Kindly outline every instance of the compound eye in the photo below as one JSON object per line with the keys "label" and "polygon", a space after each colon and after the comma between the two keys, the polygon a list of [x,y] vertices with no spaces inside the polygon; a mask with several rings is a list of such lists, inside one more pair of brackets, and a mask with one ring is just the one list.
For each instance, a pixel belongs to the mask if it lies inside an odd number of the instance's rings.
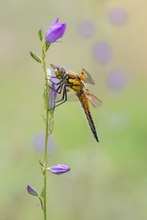
{"label": "compound eye", "polygon": [[65,69],[62,67],[60,67],[59,71],[63,73],[65,73]]}

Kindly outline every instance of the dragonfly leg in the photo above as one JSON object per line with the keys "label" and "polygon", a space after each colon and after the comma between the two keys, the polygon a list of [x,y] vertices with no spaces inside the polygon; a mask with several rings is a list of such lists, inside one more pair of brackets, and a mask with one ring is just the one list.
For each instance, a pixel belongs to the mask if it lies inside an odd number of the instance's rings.
{"label": "dragonfly leg", "polygon": [[[63,94],[61,100],[56,101],[55,103],[55,108],[60,105],[67,101],[67,96],[66,85],[63,89]],[[56,102],[57,103],[59,104],[57,104],[56,106]],[[59,103],[58,102],[61,102]]]}
{"label": "dragonfly leg", "polygon": [[[55,102],[55,106],[51,109],[48,110],[50,111],[62,104],[67,101],[67,98],[66,85],[63,89],[63,91],[62,98],[59,100]],[[59,102],[61,103],[58,103]],[[56,104],[57,103],[59,104]]]}
{"label": "dragonfly leg", "polygon": [[63,86],[64,84],[63,83],[61,84],[55,89],[49,86],[49,88],[56,92],[56,93],[61,94],[62,90],[63,90]]}
{"label": "dragonfly leg", "polygon": [[[63,81],[63,79],[62,79],[58,82],[56,83],[50,79],[49,80],[50,82],[56,85],[60,85]],[[57,77],[54,77],[55,78],[57,79]],[[52,77],[52,78],[53,78],[53,77]]]}
{"label": "dragonfly leg", "polygon": [[[66,98],[64,97],[67,97],[67,94],[65,86],[66,88],[65,84],[63,88],[62,86],[62,91],[61,89],[62,95],[61,99],[60,99],[56,101],[55,102],[55,103],[62,102],[64,102],[62,101]],[[65,93],[66,93],[66,94],[65,95]],[[61,94],[61,93],[60,93],[60,94]]]}

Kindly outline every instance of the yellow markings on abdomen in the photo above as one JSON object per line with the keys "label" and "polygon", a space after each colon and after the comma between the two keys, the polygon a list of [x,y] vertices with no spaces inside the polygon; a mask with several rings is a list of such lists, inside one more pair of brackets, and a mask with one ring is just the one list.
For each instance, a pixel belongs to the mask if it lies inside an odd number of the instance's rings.
{"label": "yellow markings on abdomen", "polygon": [[80,97],[80,102],[81,100],[82,105],[86,110],[86,111],[90,112],[89,105],[88,101],[85,95],[83,93]]}

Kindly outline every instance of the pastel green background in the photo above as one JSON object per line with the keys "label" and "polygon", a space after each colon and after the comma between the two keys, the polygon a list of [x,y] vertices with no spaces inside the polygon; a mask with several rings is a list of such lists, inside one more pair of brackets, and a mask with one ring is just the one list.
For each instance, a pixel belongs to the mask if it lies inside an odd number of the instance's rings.
{"label": "pastel green background", "polygon": [[[147,13],[147,0],[125,0],[90,0],[72,1],[66,0],[20,1],[16,0],[10,1],[0,0],[0,99],[1,104],[0,111],[0,220],[39,220],[43,218],[37,199],[28,195],[25,187],[29,184],[40,190],[42,189],[42,178],[38,160],[42,160],[42,154],[34,150],[32,140],[38,134],[44,132],[44,125],[41,115],[43,111],[43,102],[42,97],[44,82],[44,76],[40,65],[34,62],[29,55],[30,50],[39,54],[40,46],[37,33],[40,28],[47,29],[54,19],[59,16],[61,22],[67,22],[67,29],[62,42],[53,44],[48,53],[47,63],[60,64],[76,71],[84,67],[91,73],[96,83],[96,87],[89,87],[103,102],[103,106],[97,110],[90,108],[100,137],[100,143],[96,143],[89,129],[83,112],[78,102],[67,103],[58,108],[55,113],[55,124],[53,136],[55,145],[54,150],[50,152],[50,165],[61,163],[69,165],[71,169],[70,173],[60,176],[48,175],[48,219],[57,220],[76,219],[83,220],[147,220],[147,125],[146,121],[147,103],[146,99],[147,75],[147,31],[146,27]],[[91,49],[96,41],[104,41],[110,44],[113,50],[113,56],[109,63],[105,65],[100,64],[94,60],[91,54]],[[125,87],[121,90],[110,90],[105,82],[108,74],[113,68],[123,68],[127,74]],[[125,25],[119,26],[112,25],[107,17],[108,11],[114,6],[124,8],[128,14],[128,21]],[[84,19],[92,19],[96,25],[96,34],[89,39],[83,38],[77,32],[77,25]]]}

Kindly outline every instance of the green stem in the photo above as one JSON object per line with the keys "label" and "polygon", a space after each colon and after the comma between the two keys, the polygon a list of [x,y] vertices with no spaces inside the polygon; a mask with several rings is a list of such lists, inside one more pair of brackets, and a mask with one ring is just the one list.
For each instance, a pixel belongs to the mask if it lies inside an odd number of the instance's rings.
{"label": "green stem", "polygon": [[46,188],[47,184],[47,177],[46,173],[47,159],[48,153],[47,155],[48,141],[48,134],[49,136],[48,131],[48,108],[46,111],[46,127],[45,142],[44,157],[44,167],[45,165],[44,174],[44,193],[43,191],[44,199],[44,210],[43,208],[44,212],[44,220],[47,220],[47,212],[46,208],[47,204],[46,206],[47,200],[46,202],[47,187]]}
{"label": "green stem", "polygon": [[49,129],[49,122],[48,124],[49,118],[48,106],[49,102],[49,87],[48,83],[46,67],[45,58],[45,54],[44,45],[42,45],[42,65],[45,75],[45,95],[46,117],[46,121],[45,136],[45,140],[44,157],[44,173],[43,171],[44,179],[44,185],[43,196],[44,200],[43,204],[44,220],[47,220],[47,208],[46,210],[47,205],[47,201],[46,197],[47,191],[47,179],[46,170],[47,166],[48,150],[48,145]]}

